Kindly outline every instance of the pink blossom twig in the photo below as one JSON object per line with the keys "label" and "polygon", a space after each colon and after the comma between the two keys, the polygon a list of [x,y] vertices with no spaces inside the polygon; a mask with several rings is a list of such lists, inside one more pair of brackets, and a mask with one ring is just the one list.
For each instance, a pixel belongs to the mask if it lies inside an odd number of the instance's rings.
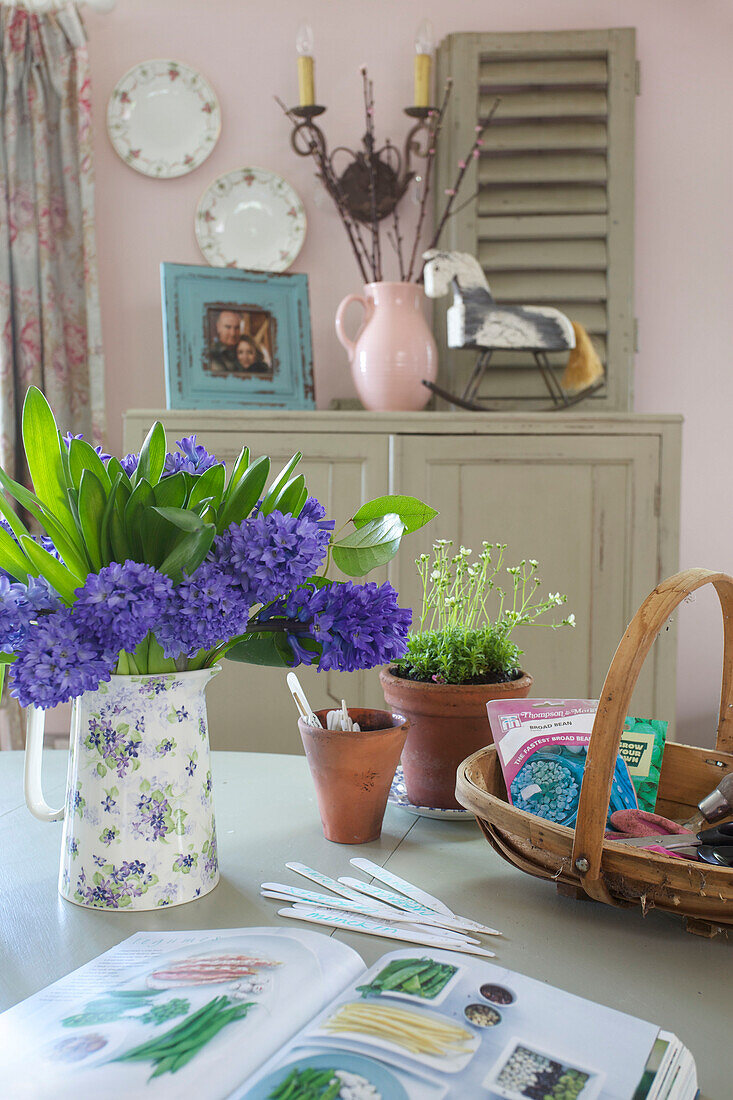
{"label": "pink blossom twig", "polygon": [[442,103],[438,111],[430,117],[426,163],[423,175],[423,192],[415,235],[408,268],[407,281],[412,281],[421,237],[426,214],[433,164],[436,155],[438,138],[443,122],[452,91],[452,79],[448,78],[445,85]]}

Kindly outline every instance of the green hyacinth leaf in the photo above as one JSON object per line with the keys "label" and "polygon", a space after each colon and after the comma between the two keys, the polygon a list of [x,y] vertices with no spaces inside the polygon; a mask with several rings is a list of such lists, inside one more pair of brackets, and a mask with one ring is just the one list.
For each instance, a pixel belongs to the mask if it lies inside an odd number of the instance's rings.
{"label": "green hyacinth leaf", "polygon": [[137,469],[131,480],[135,484],[144,479],[154,486],[159,482],[164,467],[166,455],[166,435],[162,424],[157,420],[151,427],[141,447]]}
{"label": "green hyacinth leaf", "polygon": [[84,439],[71,439],[68,450],[68,462],[71,481],[76,488],[80,488],[82,475],[85,470],[91,471],[98,479],[106,495],[111,489],[111,483],[110,476],[106,467],[94,449]]}
{"label": "green hyacinth leaf", "polygon": [[25,525],[11,506],[4,493],[0,489],[0,513],[17,538],[24,534],[29,535],[30,533]]}
{"label": "green hyacinth leaf", "polygon": [[21,540],[22,547],[37,573],[45,577],[64,602],[71,606],[75,601],[75,592],[84,582],[86,574],[82,577],[77,577],[50,553],[27,536],[23,536]]}
{"label": "green hyacinth leaf", "polygon": [[[19,581],[26,582],[29,574],[32,570],[32,564],[16,541],[4,528],[0,528],[0,566]],[[21,535],[20,538],[31,538],[27,535]]]}
{"label": "green hyacinth leaf", "polygon": [[296,517],[302,509],[300,503],[305,490],[307,500],[307,493],[304,475],[298,475],[287,482],[275,499],[272,510],[277,510],[284,514],[291,514]]}
{"label": "green hyacinth leaf", "polygon": [[67,491],[68,487],[62,457],[62,446],[53,413],[46,399],[39,389],[31,386],[27,391],[22,414],[22,435],[25,454],[35,493],[39,501],[48,509],[65,531],[69,539],[79,551],[83,550],[80,537],[68,500]]}
{"label": "green hyacinth leaf", "polygon": [[195,475],[193,479],[194,483],[188,498],[187,507],[192,510],[197,510],[200,503],[206,499],[214,502],[217,509],[223,497],[225,482],[225,469],[223,465],[218,464],[211,467],[199,475]]}
{"label": "green hyacinth leaf", "polygon": [[227,485],[225,496],[227,498],[239,482],[249,466],[250,454],[249,448],[245,446],[240,452],[232,468]]}
{"label": "green hyacinth leaf", "polygon": [[161,507],[153,506],[152,511],[158,514],[169,523],[183,531],[190,532],[199,532],[205,526],[200,516],[193,512],[186,509],[168,507]]}
{"label": "green hyacinth leaf", "polygon": [[336,543],[331,548],[333,560],[339,569],[348,576],[361,577],[373,569],[384,565],[392,559],[398,551],[405,525],[397,514],[388,514],[380,518],[372,520]]}
{"label": "green hyacinth leaf", "polygon": [[129,489],[132,489],[132,483],[129,476],[124,469],[119,459],[113,456],[108,462],[106,467],[110,480],[112,486],[119,474],[122,483],[126,485]]}
{"label": "green hyacinth leaf", "polygon": [[179,540],[165,558],[159,567],[159,571],[170,577],[174,584],[179,583],[185,573],[192,575],[206,557],[212,545],[216,532],[215,525],[204,525],[200,530],[186,533]]}
{"label": "green hyacinth leaf", "polygon": [[302,452],[296,452],[278,475],[264,496],[261,510],[263,515],[267,515],[277,507],[275,503],[276,499],[280,493],[292,476],[296,467],[302,458]]}
{"label": "green hyacinth leaf", "polygon": [[237,662],[270,667],[290,668],[294,666],[294,656],[288,644],[285,633],[270,632],[265,634],[250,633],[242,636],[238,642],[226,651],[226,658]]}
{"label": "green hyacinth leaf", "polygon": [[353,517],[353,523],[357,528],[361,528],[370,521],[391,514],[396,514],[402,520],[406,533],[411,533],[417,530],[435,518],[440,513],[415,497],[402,495],[387,495],[375,499],[364,504]]}
{"label": "green hyacinth leaf", "polygon": [[182,472],[166,477],[154,486],[154,502],[156,506],[180,508],[184,506],[188,492],[186,474]]}
{"label": "green hyacinth leaf", "polygon": [[270,469],[270,459],[266,456],[261,456],[250,465],[234,490],[223,504],[219,512],[217,527],[219,534],[227,529],[233,523],[240,524],[247,518],[260,498]]}
{"label": "green hyacinth leaf", "polygon": [[88,556],[93,570],[98,571],[102,566],[101,528],[107,497],[103,486],[94,472],[89,469],[84,469],[81,474],[79,490],[78,505],[79,522]]}

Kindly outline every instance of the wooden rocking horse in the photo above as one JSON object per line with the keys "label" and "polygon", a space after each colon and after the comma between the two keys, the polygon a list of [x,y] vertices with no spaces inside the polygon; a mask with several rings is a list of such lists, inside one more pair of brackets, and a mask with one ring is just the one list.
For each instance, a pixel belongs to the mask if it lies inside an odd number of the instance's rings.
{"label": "wooden rocking horse", "polygon": [[[479,352],[478,359],[462,394],[457,396],[430,382],[423,383],[440,397],[459,407],[480,411],[484,410],[488,399],[479,397],[478,392],[494,351],[503,350],[531,352],[552,400],[551,411],[560,410],[576,404],[600,389],[604,382],[603,367],[586,331],[556,308],[537,306],[501,306],[494,300],[479,261],[470,254],[433,249],[424,253],[424,281],[426,294],[432,298],[443,297],[452,286],[454,303],[447,309],[447,343],[450,348],[475,350]],[[570,353],[562,378],[558,379],[547,357],[550,351],[566,351]]]}

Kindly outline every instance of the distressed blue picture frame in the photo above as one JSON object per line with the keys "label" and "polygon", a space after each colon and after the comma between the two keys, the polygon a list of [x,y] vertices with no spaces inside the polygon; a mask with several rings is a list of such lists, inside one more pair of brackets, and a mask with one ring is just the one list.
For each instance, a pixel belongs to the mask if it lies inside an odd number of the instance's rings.
{"label": "distressed blue picture frame", "polygon": [[[311,334],[307,274],[278,274],[186,264],[161,263],[161,282],[165,360],[166,400],[168,409],[264,408],[311,409],[315,407]],[[224,348],[218,338],[218,318],[223,315],[231,327],[237,314],[243,327],[254,317],[267,334],[256,354],[264,358],[257,359],[253,374],[234,359],[235,347]],[[245,330],[238,338],[243,359],[247,356]]]}

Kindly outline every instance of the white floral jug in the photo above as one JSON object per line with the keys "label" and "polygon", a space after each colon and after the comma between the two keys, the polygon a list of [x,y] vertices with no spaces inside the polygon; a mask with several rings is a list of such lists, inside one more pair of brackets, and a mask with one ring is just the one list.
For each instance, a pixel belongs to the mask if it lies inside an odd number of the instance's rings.
{"label": "white floral jug", "polygon": [[40,781],[45,711],[29,709],[25,771],[25,791],[28,808],[39,820],[64,822],[58,890],[64,898],[79,905],[104,910],[147,910],[184,903],[209,893],[219,880],[206,708],[204,689],[220,667],[157,675],[117,676],[73,701],[66,802],[64,808],[54,811],[44,800]]}

